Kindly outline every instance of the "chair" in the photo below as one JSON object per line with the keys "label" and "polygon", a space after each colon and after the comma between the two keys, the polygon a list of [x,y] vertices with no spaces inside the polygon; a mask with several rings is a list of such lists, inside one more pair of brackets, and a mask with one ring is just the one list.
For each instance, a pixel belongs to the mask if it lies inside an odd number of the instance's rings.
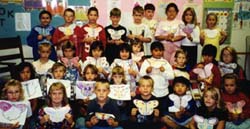
{"label": "chair", "polygon": [[20,36],[18,36],[14,37],[0,38],[0,78],[3,77],[4,73],[10,73],[11,77],[13,77],[15,72],[15,66],[17,63],[24,62],[24,58],[23,54],[22,45],[21,41]]}

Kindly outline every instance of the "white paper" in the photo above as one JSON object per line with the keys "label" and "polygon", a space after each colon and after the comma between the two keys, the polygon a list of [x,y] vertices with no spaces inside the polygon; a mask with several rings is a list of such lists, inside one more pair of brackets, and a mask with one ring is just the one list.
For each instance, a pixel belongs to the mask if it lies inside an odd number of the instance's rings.
{"label": "white paper", "polygon": [[76,95],[76,99],[85,99],[89,98],[91,100],[97,97],[96,96],[94,93],[95,81],[77,81],[76,87],[75,89]]}
{"label": "white paper", "polygon": [[52,84],[56,82],[60,82],[65,86],[66,90],[67,97],[70,98],[71,94],[71,85],[69,80],[65,80],[53,79],[47,79],[47,92],[49,95],[49,89]]}
{"label": "white paper", "polygon": [[130,90],[130,86],[128,85],[110,85],[110,90],[109,97],[116,100],[131,100]]}
{"label": "white paper", "polygon": [[30,31],[31,29],[31,18],[30,13],[15,13],[15,27],[16,31]]}
{"label": "white paper", "polygon": [[52,122],[57,122],[55,123],[63,121],[65,117],[65,115],[69,112],[70,108],[69,106],[64,106],[66,107],[56,108],[50,107],[46,107],[45,106],[44,111],[48,116],[49,114],[49,117]]}
{"label": "white paper", "polygon": [[159,104],[160,103],[156,100],[151,100],[146,102],[141,100],[136,99],[134,100],[133,101],[133,102],[138,109],[141,115],[150,115],[153,113],[155,106],[156,108]]}
{"label": "white paper", "polygon": [[24,91],[24,95],[25,99],[29,100],[32,99],[37,98],[42,96],[42,93],[39,81],[38,79],[32,79],[34,80],[30,80],[28,81],[22,82],[22,87]]}
{"label": "white paper", "polygon": [[27,111],[28,107],[27,109],[27,104],[24,102],[13,102],[2,100],[0,100],[0,123],[15,124],[13,123],[19,122],[20,125],[24,125],[26,119]]}

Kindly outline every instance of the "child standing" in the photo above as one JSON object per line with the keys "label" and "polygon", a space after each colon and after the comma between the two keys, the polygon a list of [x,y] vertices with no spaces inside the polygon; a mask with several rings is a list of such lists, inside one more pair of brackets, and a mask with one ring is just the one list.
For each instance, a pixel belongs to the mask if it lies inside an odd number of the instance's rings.
{"label": "child standing", "polygon": [[216,60],[218,61],[220,56],[219,49],[220,51],[219,45],[223,44],[225,41],[227,37],[227,33],[220,28],[219,28],[216,26],[218,21],[218,18],[216,14],[214,13],[209,13],[206,18],[206,20],[207,28],[201,31],[200,37],[200,41],[201,45],[206,46],[204,45],[211,44],[216,47],[217,52],[218,52],[216,56]]}
{"label": "child standing", "polygon": [[85,61],[87,56],[89,55],[90,50],[90,46],[93,42],[98,40],[101,41],[102,41],[104,48],[106,45],[106,37],[105,30],[102,26],[97,23],[97,20],[99,16],[98,9],[95,7],[90,7],[88,10],[87,14],[89,22],[80,28],[83,30],[84,39],[83,40],[83,45],[82,43],[80,50],[81,48],[81,57],[82,61]]}
{"label": "child standing", "polygon": [[185,38],[185,37],[182,31],[179,26],[183,24],[182,21],[176,19],[176,17],[178,13],[179,10],[176,4],[175,3],[171,3],[167,5],[165,12],[167,16],[167,20],[166,21],[162,21],[158,24],[155,35],[155,39],[161,41],[164,45],[165,50],[164,53],[164,59],[166,59],[172,66],[174,63],[174,55],[177,49],[180,48],[181,42],[181,40]]}
{"label": "child standing", "polygon": [[172,66],[173,68],[175,77],[183,76],[184,77],[188,79],[191,77],[189,75],[190,67],[186,65],[187,57],[186,51],[185,53],[182,49],[178,49],[175,54],[175,61],[176,63]]}
{"label": "child standing", "polygon": [[222,82],[224,86],[223,85],[222,99],[226,104],[227,109],[229,112],[229,118],[226,124],[225,128],[228,129],[233,129],[237,128],[246,129],[250,128],[250,113],[249,98],[245,96],[242,92],[239,91],[238,83],[238,79],[236,74],[230,73],[232,74],[225,74],[223,77],[223,82]]}
{"label": "child standing", "polygon": [[[55,30],[55,28],[54,27],[50,25],[51,19],[52,21],[52,17],[51,13],[45,10],[42,10],[39,15],[40,25],[33,27],[30,33],[27,38],[27,44],[31,47],[32,47],[33,56],[34,60],[38,60],[39,59],[38,46],[39,44],[37,43],[43,40],[47,40],[50,41],[52,40],[52,36]],[[52,44],[51,50],[51,54],[49,58],[50,59],[54,61],[58,60],[57,59],[57,57],[55,49],[53,45]]]}
{"label": "child standing", "polygon": [[105,53],[106,58],[107,56],[107,61],[108,61],[110,65],[114,60],[114,59],[119,57],[119,50],[116,48],[119,48],[119,45],[126,42],[127,40],[127,31],[125,27],[120,25],[119,22],[121,17],[121,13],[120,9],[116,8],[113,8],[110,12],[110,19],[112,23],[112,24],[106,27],[105,28],[107,40],[106,50]]}
{"label": "child standing", "polygon": [[56,62],[52,67],[51,69],[52,75],[54,79],[64,79],[64,77],[66,73],[66,68],[62,63]]}
{"label": "child standing", "polygon": [[197,24],[197,19],[196,14],[194,8],[188,7],[188,9],[187,7],[183,13],[182,17],[182,21],[183,21],[185,25],[183,26],[181,26],[182,31],[186,34],[186,37],[182,40],[181,47],[186,53],[187,51],[187,57],[189,57],[188,62],[187,62],[190,67],[193,68],[197,62],[197,44],[201,43],[200,42],[200,29],[198,25]]}
{"label": "child standing", "polygon": [[136,62],[137,66],[140,68],[144,58],[143,45],[143,43],[139,41],[135,40],[134,40],[130,42],[131,44],[132,51],[131,56],[132,56],[132,60]]}
{"label": "child standing", "polygon": [[181,76],[179,77],[175,77],[175,79],[173,81],[173,89],[174,93],[168,95],[166,102],[168,106],[165,116],[162,118],[163,122],[167,124],[167,126],[172,127],[170,128],[186,127],[188,128],[194,114],[196,110],[196,104],[191,95],[186,93],[188,90],[191,84],[187,78]]}

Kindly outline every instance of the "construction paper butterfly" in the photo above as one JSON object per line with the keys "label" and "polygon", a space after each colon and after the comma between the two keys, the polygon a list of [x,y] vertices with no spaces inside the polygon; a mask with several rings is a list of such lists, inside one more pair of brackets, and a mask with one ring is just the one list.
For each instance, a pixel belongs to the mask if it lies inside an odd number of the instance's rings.
{"label": "construction paper butterfly", "polygon": [[95,98],[94,89],[95,85],[95,81],[77,81],[76,98],[83,99],[89,98],[91,100]]}
{"label": "construction paper butterfly", "polygon": [[53,28],[54,27],[50,26],[46,28],[40,27],[38,26],[33,29],[37,32],[38,32],[39,35],[41,35],[45,36],[50,35],[50,31],[54,30],[53,29]]}
{"label": "construction paper butterfly", "polygon": [[113,118],[114,120],[115,116],[112,114],[104,113],[96,112],[95,115],[99,120],[108,120],[109,118]]}
{"label": "construction paper butterfly", "polygon": [[79,63],[78,64],[79,58],[80,57],[75,57],[71,59],[65,58],[66,57],[61,57],[61,60],[66,67],[73,67],[71,66],[77,67]]}
{"label": "construction paper butterfly", "polygon": [[122,35],[125,34],[125,30],[119,30],[109,29],[107,30],[109,34],[110,34],[112,39],[117,40],[121,39]]}
{"label": "construction paper butterfly", "polygon": [[139,52],[135,54],[134,53],[130,53],[132,54],[132,57],[133,61],[138,62],[141,60],[144,55],[144,52]]}
{"label": "construction paper butterfly", "polygon": [[75,24],[71,24],[70,26],[65,27],[63,26],[58,28],[60,31],[64,33],[64,35],[65,35],[69,36],[74,34],[74,30],[76,26]]}
{"label": "construction paper butterfly", "polygon": [[226,102],[225,101],[226,105],[226,106],[229,112],[235,114],[241,114],[242,113],[242,109],[245,105],[247,103],[243,100],[237,102],[236,103]]}
{"label": "construction paper butterfly", "polygon": [[109,67],[109,65],[106,59],[106,57],[100,57],[96,59],[96,58],[88,56],[87,58],[86,56],[87,62],[88,60],[90,64],[96,65],[96,67],[101,67],[105,68]]}
{"label": "construction paper butterfly", "polygon": [[128,85],[110,85],[110,90],[109,97],[116,100],[131,100],[130,90],[130,86]]}
{"label": "construction paper butterfly", "polygon": [[153,113],[155,106],[156,108],[159,104],[160,103],[156,100],[152,100],[147,102],[145,102],[141,100],[136,99],[134,100],[133,101],[133,102],[138,109],[140,114],[145,115],[150,115]]}
{"label": "construction paper butterfly", "polygon": [[236,63],[232,63],[226,64],[223,62],[219,62],[218,65],[219,63],[219,67],[222,73],[225,74],[229,73],[233,73],[233,71],[237,68],[237,64]]}
{"label": "construction paper butterfly", "polygon": [[26,99],[30,99],[37,98],[42,96],[41,85],[40,87],[39,80],[37,79],[32,79],[34,80],[30,80],[28,81],[22,82],[22,87],[24,91],[25,100]]}
{"label": "construction paper butterfly", "polygon": [[70,111],[70,107],[69,106],[65,106],[60,108],[46,107],[44,108],[44,112],[49,115],[50,120],[53,122],[60,122],[64,120],[66,114]]}
{"label": "construction paper butterfly", "polygon": [[175,94],[170,94],[169,97],[169,99],[173,101],[174,105],[169,107],[168,110],[169,108],[169,112],[176,112],[180,111],[180,109],[181,107],[186,108],[187,108],[188,104],[188,103],[192,98],[192,96],[191,95],[187,95],[181,96],[181,97]]}
{"label": "construction paper butterfly", "polygon": [[203,117],[198,115],[194,115],[194,119],[197,124],[198,128],[199,129],[213,129],[214,125],[216,125],[218,123],[218,119],[213,117],[213,118],[206,119]]}
{"label": "construction paper butterfly", "polygon": [[183,32],[190,34],[192,33],[195,26],[194,24],[187,24],[186,26],[182,24],[179,25]]}
{"label": "construction paper butterfly", "polygon": [[213,64],[211,63],[207,64],[203,67],[205,68],[197,68],[193,69],[193,72],[197,74],[199,74],[197,75],[203,79],[209,77],[212,73]]}

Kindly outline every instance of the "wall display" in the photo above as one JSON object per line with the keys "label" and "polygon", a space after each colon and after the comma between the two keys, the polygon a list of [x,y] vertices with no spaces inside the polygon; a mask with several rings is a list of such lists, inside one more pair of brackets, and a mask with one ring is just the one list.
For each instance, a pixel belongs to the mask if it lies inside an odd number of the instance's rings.
{"label": "wall display", "polygon": [[235,2],[233,14],[233,20],[232,29],[237,30],[245,30],[250,29],[250,1],[244,0],[236,0]]}

